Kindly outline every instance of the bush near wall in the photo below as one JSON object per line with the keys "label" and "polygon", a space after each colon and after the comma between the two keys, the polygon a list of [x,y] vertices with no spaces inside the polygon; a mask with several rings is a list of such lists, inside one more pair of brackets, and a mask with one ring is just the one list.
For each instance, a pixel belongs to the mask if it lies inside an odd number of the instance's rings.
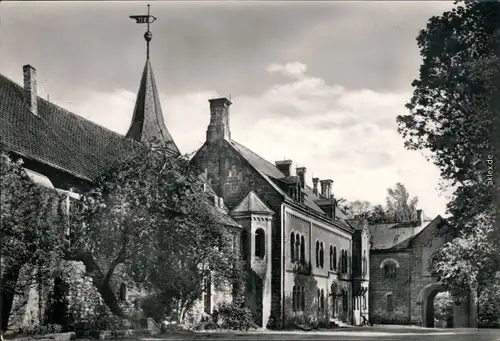
{"label": "bush near wall", "polygon": [[478,323],[479,327],[486,328],[500,328],[500,285],[499,280],[498,282],[487,287],[483,289],[478,299]]}

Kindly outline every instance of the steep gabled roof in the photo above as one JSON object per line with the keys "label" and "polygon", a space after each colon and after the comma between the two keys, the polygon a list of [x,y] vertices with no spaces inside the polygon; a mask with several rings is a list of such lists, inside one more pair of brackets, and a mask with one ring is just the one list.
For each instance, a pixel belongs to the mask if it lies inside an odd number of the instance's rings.
{"label": "steep gabled roof", "polygon": [[[266,160],[246,147],[233,140],[230,141],[227,141],[250,165],[260,173],[262,177],[276,189],[287,201],[291,202],[295,201],[276,184],[285,180],[286,183],[286,177],[274,164]],[[325,212],[317,205],[315,201],[320,199],[309,186],[305,186],[304,190],[305,194],[304,204],[307,208],[316,213],[326,217]],[[338,217],[343,224],[350,227],[346,221],[344,221],[344,214],[340,213]],[[335,209],[338,213],[338,208]]]}
{"label": "steep gabled roof", "polygon": [[125,137],[141,142],[148,143],[155,139],[163,143],[173,154],[178,155],[180,154],[179,150],[166,126],[165,125],[159,96],[150,60],[147,58],[142,76],[135,106],[131,125]]}
{"label": "steep gabled roof", "polygon": [[251,191],[245,196],[241,202],[233,209],[231,213],[234,214],[257,213],[255,214],[275,214],[258,196],[255,192]]}
{"label": "steep gabled roof", "polygon": [[375,224],[369,226],[371,235],[372,249],[377,250],[398,249],[405,248],[409,245],[408,242],[434,222],[438,218],[436,218],[431,222],[425,222],[423,225],[417,222],[405,223],[393,223]]}
{"label": "steep gabled roof", "polygon": [[445,223],[448,222],[444,219],[439,215],[438,215],[431,221],[426,224],[424,228],[423,228],[411,237],[394,246],[394,248],[407,248],[411,246],[412,242],[416,240],[419,236],[421,236],[424,231],[434,227],[443,226],[441,225]]}
{"label": "steep gabled roof", "polygon": [[71,174],[82,179],[90,180],[99,174],[110,164],[125,156],[131,156],[140,146],[134,142],[67,111],[43,99],[38,96],[38,116],[31,113],[24,100],[23,88],[9,79],[0,74],[0,141],[9,150],[24,157],[34,160]]}
{"label": "steep gabled roof", "polygon": [[37,98],[38,116],[31,113],[24,100],[24,91],[21,86],[4,76],[0,74],[0,141],[9,150],[23,157],[34,160],[73,175],[80,179],[93,180],[99,175],[115,163],[124,161],[133,157],[142,149],[143,145],[105,128],[81,117],[39,97]]}

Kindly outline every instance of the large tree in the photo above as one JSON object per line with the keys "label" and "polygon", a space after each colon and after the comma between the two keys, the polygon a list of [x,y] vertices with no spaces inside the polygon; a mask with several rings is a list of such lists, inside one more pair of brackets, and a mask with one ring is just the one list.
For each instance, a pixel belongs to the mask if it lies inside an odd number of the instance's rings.
{"label": "large tree", "polygon": [[370,213],[371,203],[367,201],[355,200],[357,201],[350,202],[346,204],[346,207],[350,212],[353,216],[366,216]]}
{"label": "large tree", "polygon": [[45,188],[35,184],[26,173],[22,166],[22,162],[14,162],[5,153],[1,153],[0,182],[0,197],[1,217],[0,240],[1,275],[0,280],[1,304],[1,324],[2,330],[6,330],[12,309],[15,295],[25,295],[28,288],[34,285],[41,287],[50,284],[50,280],[58,269],[63,254],[65,229],[68,227],[64,212],[64,200],[55,190]]}
{"label": "large tree", "polygon": [[184,313],[200,295],[205,277],[210,273],[223,277],[229,277],[234,269],[227,229],[222,226],[221,212],[210,202],[196,173],[184,158],[175,159],[158,149],[145,148],[137,156],[126,162],[114,166],[95,182],[93,189],[82,196],[82,208],[72,227],[72,243],[66,259],[82,261],[104,301],[114,314],[123,317],[127,316],[116,296],[112,280],[119,266],[131,278],[158,297],[158,303],[169,305],[175,300],[177,307]]}
{"label": "large tree", "polygon": [[[500,127],[500,1],[483,2],[467,1],[440,15],[432,17],[418,36],[417,41],[423,58],[419,78],[412,83],[414,90],[413,96],[407,105],[409,113],[398,117],[399,130],[405,139],[405,146],[410,149],[431,151],[431,160],[440,168],[442,178],[450,182],[456,188],[453,199],[447,206],[452,216],[450,220],[454,228],[463,232],[458,240],[444,248],[440,258],[451,266],[439,266],[441,277],[447,279],[450,286],[463,282],[463,272],[456,272],[460,258],[469,265],[472,256],[480,264],[489,264],[490,271],[495,271],[490,260],[496,257],[473,245],[486,242],[498,251],[498,225],[499,193]],[[476,230],[478,219],[484,224],[491,224],[492,232],[478,234]],[[474,269],[475,264],[470,270],[468,281],[475,280],[475,273],[480,273],[488,269]],[[459,251],[470,246],[466,253]]]}
{"label": "large tree", "polygon": [[386,211],[388,216],[396,222],[409,221],[414,221],[416,218],[416,213],[418,201],[417,197],[410,198],[410,194],[408,192],[406,188],[403,184],[398,182],[394,188],[390,188],[387,190],[386,205]]}

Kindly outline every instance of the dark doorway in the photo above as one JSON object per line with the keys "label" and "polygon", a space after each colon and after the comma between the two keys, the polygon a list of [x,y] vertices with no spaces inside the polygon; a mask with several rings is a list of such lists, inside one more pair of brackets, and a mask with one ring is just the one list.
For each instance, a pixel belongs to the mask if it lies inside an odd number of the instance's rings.
{"label": "dark doorway", "polygon": [[429,294],[427,299],[426,306],[426,314],[425,327],[432,328],[453,328],[453,311],[454,303],[451,295],[447,292],[443,292],[436,290]]}
{"label": "dark doorway", "polygon": [[68,330],[68,302],[66,298],[69,291],[69,285],[59,277],[54,278],[54,290],[52,294],[51,306],[48,310],[48,322],[54,324],[58,324],[62,326],[64,330]]}
{"label": "dark doorway", "polygon": [[255,321],[257,325],[263,327],[263,281],[259,276],[255,275],[254,278],[255,295],[256,303],[256,310]]}

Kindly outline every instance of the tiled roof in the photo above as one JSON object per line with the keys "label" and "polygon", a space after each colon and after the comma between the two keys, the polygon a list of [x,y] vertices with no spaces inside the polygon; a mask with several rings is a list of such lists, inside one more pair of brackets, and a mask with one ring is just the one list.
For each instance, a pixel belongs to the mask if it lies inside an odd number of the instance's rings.
{"label": "tiled roof", "polygon": [[[292,201],[291,197],[277,186],[276,182],[279,181],[285,182],[292,181],[293,177],[286,178],[284,174],[272,163],[266,160],[246,147],[232,140],[229,143],[258,171],[262,174],[267,181],[276,188],[276,190],[286,198]],[[314,202],[320,198],[314,194],[313,189],[306,185],[304,191],[306,195],[305,196],[304,205],[310,209],[322,215],[325,215],[324,211]],[[336,208],[336,216],[341,220],[348,217],[338,208]]]}
{"label": "tiled roof", "polygon": [[232,213],[255,213],[272,214],[274,213],[258,196],[254,191],[250,191],[246,197],[232,210]]}
{"label": "tiled roof", "polygon": [[383,250],[390,249],[414,236],[426,227],[418,224],[390,223],[385,224],[378,224],[370,225],[371,240],[372,244],[372,249],[377,250]]}
{"label": "tiled roof", "polygon": [[436,226],[443,226],[440,224],[446,223],[446,220],[444,219],[439,215],[438,215],[431,221],[424,222],[424,228],[422,228],[416,233],[411,237],[401,242],[397,245],[394,246],[394,248],[406,248],[411,246],[411,243],[423,233],[423,231]]}
{"label": "tiled roof", "polygon": [[23,156],[64,171],[83,179],[92,180],[115,162],[121,161],[134,155],[142,146],[137,143],[68,111],[56,105],[38,97],[38,117],[31,113],[24,100],[23,88],[8,78],[0,74],[0,134],[1,142],[11,151]]}
{"label": "tiled roof", "polygon": [[272,178],[277,179],[285,177],[285,176],[275,165],[268,161],[263,158],[249,149],[233,140],[230,142],[245,159],[255,168],[266,175]]}
{"label": "tiled roof", "polygon": [[[226,225],[236,227],[242,227],[237,223],[236,223],[230,215],[228,208],[224,205],[221,207],[214,203],[213,208],[216,216],[219,220],[220,223]],[[205,186],[204,190],[209,196],[214,198],[218,196],[208,183],[203,175],[199,175],[199,179]]]}
{"label": "tiled roof", "polygon": [[156,139],[164,143],[169,150],[175,154],[179,155],[180,153],[170,133],[165,125],[159,96],[150,60],[146,61],[140,84],[131,125],[125,137],[142,142],[147,143],[152,141],[152,139]]}

